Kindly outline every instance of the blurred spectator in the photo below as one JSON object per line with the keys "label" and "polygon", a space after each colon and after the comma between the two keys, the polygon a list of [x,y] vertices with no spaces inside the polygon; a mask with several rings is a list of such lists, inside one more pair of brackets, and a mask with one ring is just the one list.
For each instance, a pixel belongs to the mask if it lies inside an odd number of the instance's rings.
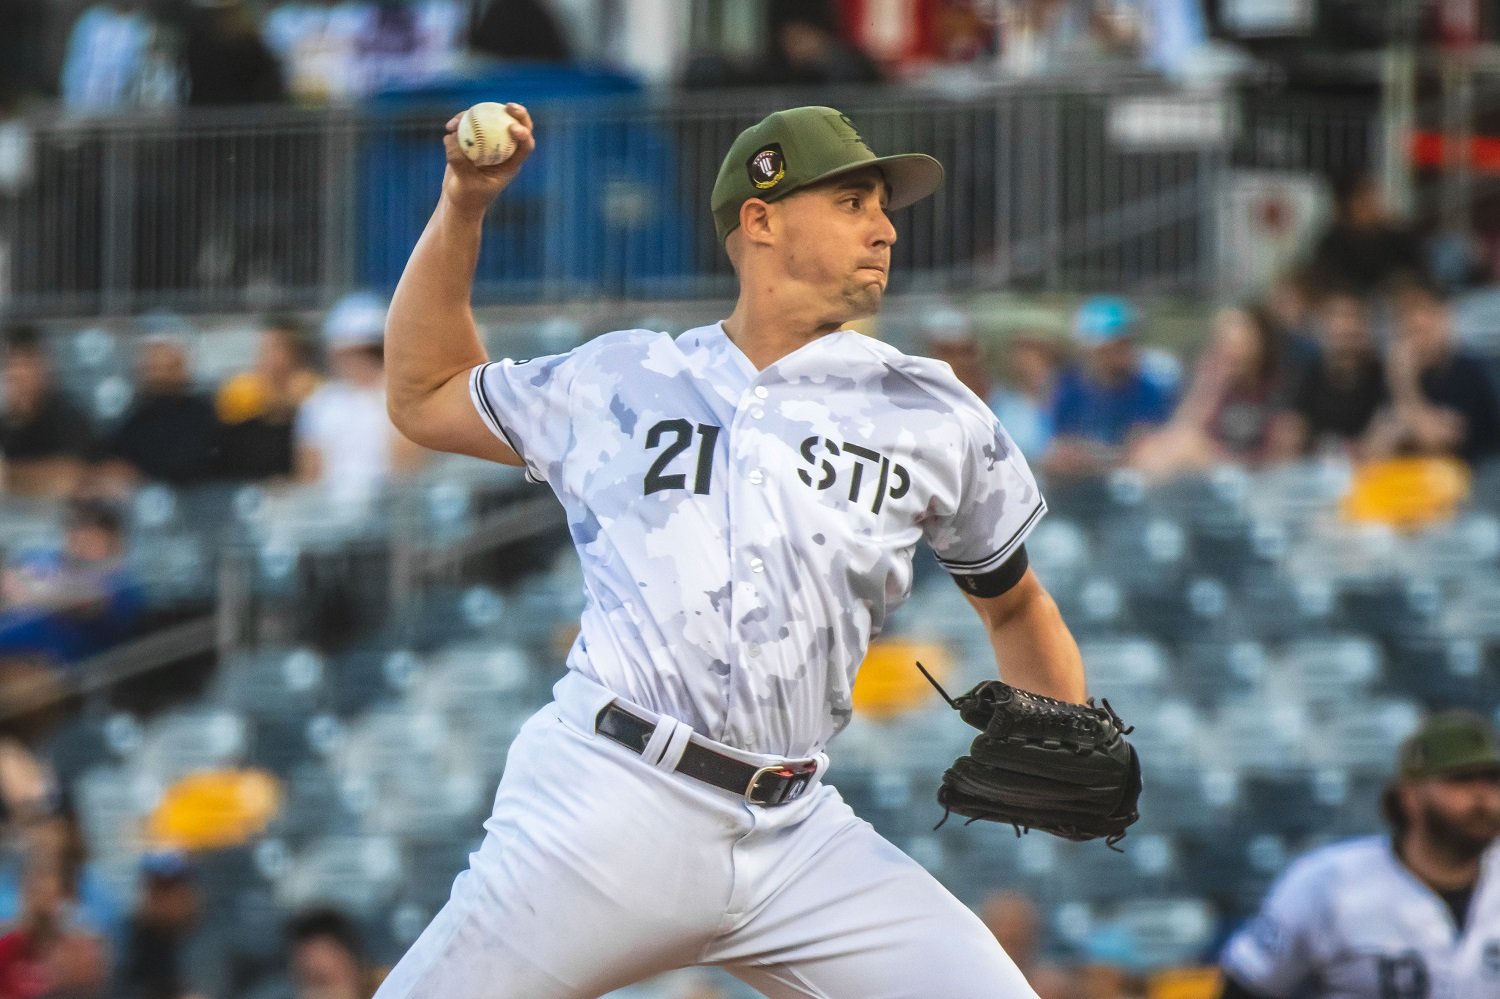
{"label": "blurred spectator", "polygon": [[334,306],[325,320],[324,333],[328,354],[329,379],[312,392],[299,410],[294,429],[297,480],[306,483],[319,483],[336,495],[353,500],[367,500],[395,473],[410,470],[421,462],[421,451],[398,434],[389,419],[386,408],[383,344],[387,303],[371,293],[351,293]]}
{"label": "blurred spectator", "polygon": [[172,851],[148,854],[141,860],[141,881],[135,908],[127,923],[125,943],[118,964],[117,980],[112,995],[118,999],[182,999],[223,996],[228,979],[221,952],[201,930],[204,901],[192,863],[183,855]]}
{"label": "blurred spectator", "polygon": [[69,37],[62,70],[61,93],[64,106],[72,112],[105,113],[129,108],[170,106],[178,102],[180,84],[167,40],[160,26],[150,14],[146,0],[105,0],[86,9],[75,23]]}
{"label": "blurred spectator", "polygon": [[183,64],[186,72],[187,102],[194,105],[216,105],[277,102],[285,99],[286,93],[278,60],[263,40],[253,17],[243,0],[193,0],[183,10],[181,19]]}
{"label": "blurred spectator", "polygon": [[959,309],[946,307],[936,309],[925,315],[921,324],[921,338],[924,351],[928,356],[948,364],[959,381],[981,399],[987,399],[991,393],[991,381],[982,348],[974,333],[968,315]]}
{"label": "blurred spectator", "polygon": [[1075,318],[1075,335],[1083,351],[1082,361],[1062,371],[1052,402],[1054,438],[1042,465],[1048,473],[1061,476],[1099,474],[1117,466],[1143,432],[1166,422],[1171,413],[1172,397],[1157,381],[1143,370],[1138,341],[1138,318],[1133,307],[1125,300],[1101,296],[1085,301]]}
{"label": "blurred spectator", "polygon": [[375,983],[367,962],[359,931],[352,920],[334,909],[310,909],[296,915],[289,921],[286,931],[288,966],[285,980],[256,990],[254,999],[366,999],[374,992]]}
{"label": "blurred spectator", "polygon": [[[12,816],[9,838],[21,863],[19,867],[5,866],[0,874],[0,919],[9,924],[20,922],[24,913],[27,872],[34,864],[52,862],[73,873],[76,889],[72,908],[77,925],[109,942],[113,957],[122,938],[123,913],[108,880],[88,861],[86,842],[76,814],[61,808],[57,778],[45,760],[30,753],[23,745],[7,736],[7,753],[31,756],[22,771],[25,776],[18,782],[30,794],[41,793],[20,816]],[[17,738],[33,738],[32,733]]]}
{"label": "blurred spectator", "polygon": [[15,926],[0,937],[0,999],[43,999],[50,996],[83,999],[107,995],[108,955],[103,940],[76,922],[76,867],[47,853],[37,852],[29,855],[23,881],[21,914]]}
{"label": "blurred spectator", "polygon": [[1051,405],[1060,363],[1060,349],[1055,340],[1045,335],[1022,331],[1009,338],[1005,344],[1004,382],[993,390],[989,397],[990,406],[1023,454],[1031,461],[1039,461],[1050,446],[1053,432]]}
{"label": "blurred spectator", "polygon": [[1258,916],[1230,940],[1223,953],[1226,999],[1301,995],[1309,982],[1319,983],[1313,995],[1405,997],[1495,995],[1496,888],[1489,876],[1497,859],[1494,843],[1500,834],[1500,758],[1490,726],[1479,715],[1452,711],[1430,717],[1400,748],[1396,778],[1381,800],[1392,834],[1343,841],[1325,846],[1295,862],[1272,888]]}
{"label": "blurred spectator", "polygon": [[1282,337],[1266,313],[1256,307],[1223,309],[1216,315],[1212,339],[1199,360],[1191,385],[1168,425],[1143,440],[1132,457],[1132,463],[1148,475],[1159,478],[1229,462],[1256,465],[1270,457],[1272,427],[1284,403],[1287,380]]}
{"label": "blurred spectator", "polygon": [[1312,273],[1321,290],[1340,289],[1362,296],[1387,289],[1394,278],[1403,277],[1426,281],[1428,276],[1421,242],[1414,229],[1393,219],[1374,174],[1363,172],[1338,178],[1334,181],[1335,219],[1316,243],[1311,262]]}
{"label": "blurred spectator", "polygon": [[4,409],[0,416],[0,450],[4,459],[4,483],[6,493],[58,497],[73,491],[84,472],[84,460],[91,447],[91,431],[87,420],[53,383],[52,369],[39,335],[32,328],[17,328],[7,335],[3,373]]}
{"label": "blurred spectator", "polygon": [[1457,457],[1473,465],[1500,451],[1500,402],[1485,363],[1459,349],[1454,337],[1448,305],[1431,291],[1408,289],[1399,300],[1395,339],[1389,350],[1386,367],[1391,404],[1377,419],[1371,435],[1370,454],[1376,457],[1400,453]]}
{"label": "blurred spectator", "polygon": [[229,479],[244,480],[290,477],[294,471],[293,427],[298,410],[320,383],[311,361],[311,349],[297,319],[286,316],[268,318],[263,325],[254,369],[230,377],[219,390],[215,405],[219,425],[219,471]]}
{"label": "blurred spectator", "polygon": [[543,62],[569,62],[573,55],[567,36],[547,0],[490,0],[469,35],[470,47],[475,51],[501,59]]}
{"label": "blurred spectator", "polygon": [[139,587],[123,563],[124,539],[120,514],[111,506],[98,500],[76,500],[69,505],[62,548],[24,553],[8,562],[0,579],[0,657],[34,656],[56,664],[74,663],[130,637],[142,606]]}
{"label": "blurred spectator", "polygon": [[1035,905],[1025,896],[1012,891],[999,891],[988,897],[981,907],[980,916],[1007,954],[1016,964],[1040,999],[1072,999],[1074,987],[1069,975],[1060,967],[1043,961],[1043,923]]}
{"label": "blurred spectator", "polygon": [[1350,293],[1338,292],[1325,296],[1318,311],[1319,358],[1295,377],[1288,409],[1279,416],[1273,432],[1272,451],[1277,457],[1290,458],[1330,449],[1348,452],[1357,448],[1387,396],[1384,367],[1371,334],[1365,307],[1359,298]]}
{"label": "blurred spectator", "polygon": [[762,72],[764,82],[779,85],[821,85],[847,83],[875,83],[883,80],[883,74],[871,59],[856,46],[844,40],[839,33],[836,11],[828,0],[772,0],[768,10],[771,50]]}
{"label": "blurred spectator", "polygon": [[354,39],[360,23],[359,5],[338,0],[285,0],[271,7],[262,22],[262,35],[281,65],[285,86],[295,98],[308,102],[319,102],[347,97],[354,93],[353,71]]}
{"label": "blurred spectator", "polygon": [[1319,353],[1317,337],[1318,320],[1317,295],[1311,273],[1307,268],[1293,268],[1280,273],[1272,282],[1264,297],[1264,309],[1280,333],[1286,351],[1288,366],[1298,371],[1315,360]]}
{"label": "blurred spectator", "polygon": [[43,46],[44,28],[49,12],[44,5],[31,0],[0,0],[0,112],[28,98],[39,96],[50,88],[50,74],[44,69]]}
{"label": "blurred spectator", "polygon": [[1028,76],[1057,71],[1067,66],[1079,66],[1102,57],[1129,57],[1138,53],[1140,42],[1140,22],[1138,13],[1128,5],[1095,3],[1091,0],[1003,0],[1001,7],[1001,36],[1000,69],[1009,75]]}
{"label": "blurred spectator", "polygon": [[163,482],[179,487],[194,485],[210,478],[214,467],[217,426],[211,401],[193,389],[187,346],[171,335],[151,334],[141,344],[137,358],[137,387],[133,404],[105,446],[106,478],[132,485],[142,480]]}

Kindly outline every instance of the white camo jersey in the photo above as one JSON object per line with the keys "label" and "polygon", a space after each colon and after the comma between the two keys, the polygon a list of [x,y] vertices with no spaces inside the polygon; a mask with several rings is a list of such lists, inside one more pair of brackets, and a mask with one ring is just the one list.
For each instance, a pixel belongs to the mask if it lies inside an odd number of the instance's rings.
{"label": "white camo jersey", "polygon": [[1367,837],[1323,847],[1294,863],[1274,886],[1258,916],[1228,942],[1222,958],[1223,969],[1251,991],[1271,997],[1309,996],[1324,999],[1490,999],[1500,995],[1500,859],[1494,847],[1484,856],[1481,877],[1470,903],[1466,927],[1455,927],[1450,908],[1398,860],[1387,837]]}
{"label": "white camo jersey", "polygon": [[710,738],[748,751],[790,757],[813,756],[849,721],[853,680],[871,639],[910,591],[913,546],[924,537],[949,571],[959,576],[989,573],[1013,554],[1046,509],[1030,469],[992,413],[940,362],[911,356],[847,329],[822,336],[758,372],[717,323],[679,336],[634,329],[605,334],[563,355],[483,364],[470,373],[471,398],[489,427],[523,457],[530,477],[550,484],[564,506],[583,569],[586,605],[567,665],[635,703],[679,719]]}

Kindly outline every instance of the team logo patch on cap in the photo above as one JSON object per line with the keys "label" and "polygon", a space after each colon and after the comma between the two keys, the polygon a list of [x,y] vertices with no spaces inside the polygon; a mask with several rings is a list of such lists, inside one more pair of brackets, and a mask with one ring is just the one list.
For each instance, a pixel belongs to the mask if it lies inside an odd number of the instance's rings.
{"label": "team logo patch on cap", "polygon": [[775,187],[785,177],[786,163],[780,144],[773,143],[763,147],[753,154],[747,162],[747,169],[750,181],[757,190],[767,190]]}

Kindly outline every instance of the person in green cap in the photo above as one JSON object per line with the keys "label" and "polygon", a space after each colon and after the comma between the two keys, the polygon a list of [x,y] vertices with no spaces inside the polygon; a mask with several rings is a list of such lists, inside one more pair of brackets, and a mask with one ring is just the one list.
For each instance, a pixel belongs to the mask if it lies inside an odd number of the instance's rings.
{"label": "person in green cap", "polygon": [[530,115],[512,104],[517,152],[500,166],[478,169],[456,147],[450,121],[442,196],[390,304],[386,344],[390,416],[415,443],[522,467],[562,502],[582,567],[586,600],[579,633],[551,702],[524,725],[510,749],[485,838],[442,909],[383,984],[378,999],[591,998],[673,968],[714,964],[773,997],[1012,999],[1035,994],[981,921],[920,866],[858,818],[823,776],[828,742],[851,721],[854,679],[871,640],[910,591],[914,545],[928,543],[976,607],[1007,679],[1017,686],[1075,703],[1087,696],[1078,645],[1028,564],[1023,541],[1047,508],[1023,457],[990,411],[943,363],[905,355],[848,327],[881,308],[897,234],[890,213],[932,194],[943,179],[940,164],[922,153],[877,156],[848,117],[827,106],[780,110],[742,132],[725,155],[707,208],[741,285],[728,318],[678,335],[634,328],[607,333],[559,356],[489,362],[476,332],[469,299],[485,210],[521,168],[536,143]]}
{"label": "person in green cap", "polygon": [[1463,710],[1434,714],[1400,747],[1397,774],[1381,801],[1392,835],[1360,838],[1326,846],[1295,862],[1273,887],[1258,916],[1228,942],[1223,953],[1224,999],[1439,999],[1478,999],[1500,995],[1500,857],[1494,844],[1500,836],[1500,755],[1492,728],[1482,717]]}

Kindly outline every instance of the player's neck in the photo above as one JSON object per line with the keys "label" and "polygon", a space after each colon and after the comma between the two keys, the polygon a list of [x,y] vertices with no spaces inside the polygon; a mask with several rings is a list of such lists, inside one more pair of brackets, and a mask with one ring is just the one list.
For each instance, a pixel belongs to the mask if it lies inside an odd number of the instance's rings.
{"label": "player's neck", "polygon": [[762,370],[813,340],[842,328],[843,321],[829,318],[825,305],[801,305],[783,300],[758,301],[742,293],[732,313],[723,323],[726,333],[758,370]]}
{"label": "player's neck", "polygon": [[1396,852],[1402,863],[1422,881],[1437,892],[1446,892],[1458,890],[1474,885],[1479,876],[1482,856],[1458,856],[1441,848],[1422,835],[1408,834],[1399,841]]}

